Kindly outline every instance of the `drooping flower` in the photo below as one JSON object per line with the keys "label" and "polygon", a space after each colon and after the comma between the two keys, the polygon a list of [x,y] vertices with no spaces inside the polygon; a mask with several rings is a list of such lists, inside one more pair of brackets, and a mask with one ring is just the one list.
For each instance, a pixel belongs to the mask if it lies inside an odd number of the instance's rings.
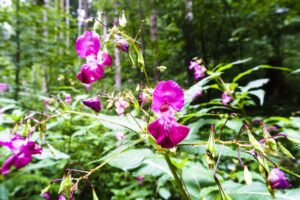
{"label": "drooping flower", "polygon": [[222,99],[222,104],[225,105],[226,105],[232,101],[234,99],[227,93],[229,92],[223,92],[221,97]]}
{"label": "drooping flower", "polygon": [[65,97],[65,102],[68,104],[72,102],[72,98],[70,94],[66,94]]}
{"label": "drooping flower", "polygon": [[144,178],[142,177],[144,176],[137,176],[136,179],[138,181],[138,185],[141,186]]}
{"label": "drooping flower", "polygon": [[200,65],[198,62],[192,61],[191,60],[189,68],[190,70],[194,70],[194,76],[195,80],[199,80],[201,78],[205,76],[206,67],[205,69],[205,67]]}
{"label": "drooping flower", "polygon": [[282,189],[289,188],[291,186],[288,181],[286,177],[284,172],[278,168],[273,168],[270,173],[268,179],[272,188],[275,189]]}
{"label": "drooping flower", "polygon": [[94,97],[92,98],[86,99],[82,101],[84,105],[85,105],[90,108],[96,112],[100,112],[101,108],[101,106],[100,99],[98,97]]}
{"label": "drooping flower", "polygon": [[0,141],[0,145],[10,149],[13,153],[13,155],[7,159],[1,168],[1,174],[5,174],[9,173],[11,166],[15,166],[16,169],[20,169],[28,164],[32,161],[32,155],[36,154],[40,154],[42,151],[41,147],[39,145],[32,141],[28,138],[24,138],[19,135],[17,134],[18,133],[14,134],[10,140],[11,141]]}
{"label": "drooping flower", "polygon": [[110,67],[109,66],[113,65],[112,64],[112,59],[108,52],[103,51],[99,51],[97,55],[97,61],[98,65]]}
{"label": "drooping flower", "polygon": [[87,31],[82,34],[84,35],[79,36],[76,41],[76,50],[78,54],[79,57],[85,58],[90,55],[92,54],[97,55],[98,52],[100,48],[100,38],[98,34],[92,31]]}
{"label": "drooping flower", "polygon": [[116,42],[116,47],[122,51],[126,52],[127,54],[129,50],[129,44],[127,40],[125,39],[117,39]]}
{"label": "drooping flower", "polygon": [[182,90],[178,84],[173,81],[169,80],[170,81],[163,81],[159,82],[155,89],[153,93],[152,108],[156,113],[159,118],[152,122],[148,126],[148,130],[151,135],[155,138],[157,143],[164,148],[172,148],[182,141],[189,133],[189,127],[177,123],[175,116],[174,116],[176,111],[180,111],[184,103],[184,94]]}
{"label": "drooping flower", "polygon": [[148,129],[150,133],[156,140],[157,144],[158,144],[164,148],[172,148],[182,141],[188,134],[189,132],[189,128],[176,122],[176,118],[174,116],[170,115],[166,114],[168,115],[163,115],[154,121],[149,124]]}
{"label": "drooping flower", "polygon": [[116,109],[115,109],[118,115],[123,115],[125,110],[125,109],[129,107],[129,103],[123,99],[120,99],[116,101],[115,104]]}
{"label": "drooping flower", "polygon": [[0,92],[5,92],[8,88],[8,84],[6,83],[0,83]]}
{"label": "drooping flower", "polygon": [[162,81],[157,84],[153,93],[152,104],[152,108],[156,113],[160,111],[168,110],[171,108],[177,111],[181,110],[181,109],[184,104],[184,95],[183,91],[177,83],[173,81],[169,80],[170,81]]}
{"label": "drooping flower", "polygon": [[66,199],[61,193],[58,198],[58,200],[66,200]]}

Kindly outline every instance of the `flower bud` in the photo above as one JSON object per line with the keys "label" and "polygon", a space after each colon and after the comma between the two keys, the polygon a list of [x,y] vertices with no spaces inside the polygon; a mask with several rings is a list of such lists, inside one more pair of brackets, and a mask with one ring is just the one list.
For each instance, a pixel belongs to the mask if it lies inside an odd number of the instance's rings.
{"label": "flower bud", "polygon": [[122,15],[119,19],[119,25],[124,28],[126,26],[127,22],[125,15],[124,9],[122,12]]}
{"label": "flower bud", "polygon": [[84,105],[85,105],[90,108],[96,112],[100,112],[101,108],[101,104],[99,99],[98,97],[94,97],[92,98],[86,99],[82,101]]}
{"label": "flower bud", "polygon": [[122,51],[126,52],[127,54],[129,50],[129,44],[127,40],[125,39],[119,39],[118,41],[117,39],[116,46],[116,47]]}
{"label": "flower bud", "polygon": [[50,200],[50,193],[48,192],[46,192],[40,195],[42,198],[46,200]]}
{"label": "flower bud", "polygon": [[284,172],[278,168],[273,168],[270,173],[268,179],[269,182],[273,190],[274,189],[282,189],[289,188],[291,186],[288,181],[286,177]]}

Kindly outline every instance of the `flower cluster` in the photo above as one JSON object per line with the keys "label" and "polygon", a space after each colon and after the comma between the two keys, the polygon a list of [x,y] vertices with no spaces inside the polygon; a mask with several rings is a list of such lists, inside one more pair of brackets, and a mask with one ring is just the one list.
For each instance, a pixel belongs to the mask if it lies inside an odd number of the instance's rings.
{"label": "flower cluster", "polygon": [[159,82],[155,89],[153,93],[152,104],[152,108],[157,115],[157,119],[148,125],[148,130],[151,135],[156,139],[157,144],[161,145],[164,148],[172,148],[182,141],[189,133],[189,128],[178,123],[177,122],[175,116],[176,111],[180,111],[184,104],[184,94],[181,88],[176,82],[170,80],[168,81],[163,81]]}
{"label": "flower cluster", "polygon": [[194,70],[194,76],[195,80],[199,80],[201,78],[205,76],[205,74],[206,68],[202,65],[200,64],[202,64],[202,60],[201,59],[196,61],[191,61],[189,67],[190,70]]}
{"label": "flower cluster", "polygon": [[11,141],[0,141],[0,145],[10,149],[13,153],[13,155],[7,159],[1,168],[1,174],[5,174],[9,173],[11,166],[15,166],[16,169],[20,169],[28,164],[32,161],[32,155],[36,154],[40,154],[42,152],[42,148],[37,144],[33,141],[29,140],[29,138],[24,138],[19,135],[20,134],[14,134],[10,140]]}
{"label": "flower cluster", "polygon": [[86,31],[83,35],[79,36],[76,41],[76,50],[78,54],[79,57],[86,58],[86,62],[85,64],[81,66],[81,71],[77,74],[77,78],[83,83],[86,84],[90,84],[98,80],[104,76],[104,66],[108,67],[112,65],[112,59],[108,52],[100,50],[100,38],[98,34],[92,31]]}

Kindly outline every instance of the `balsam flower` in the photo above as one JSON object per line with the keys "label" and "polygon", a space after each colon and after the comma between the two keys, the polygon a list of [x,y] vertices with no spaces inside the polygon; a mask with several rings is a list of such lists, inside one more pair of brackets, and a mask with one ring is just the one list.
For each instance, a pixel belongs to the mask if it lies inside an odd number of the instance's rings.
{"label": "balsam flower", "polygon": [[82,65],[80,71],[77,75],[77,77],[82,83],[86,84],[90,84],[98,80],[104,76],[104,66],[111,66],[112,62],[112,59],[108,52],[102,51],[100,51],[100,38],[98,34],[94,32],[90,31],[86,31],[83,35],[79,36],[76,41],[76,50],[79,56],[79,57],[86,58],[86,64]]}
{"label": "balsam flower", "polygon": [[100,38],[98,34],[92,31],[87,31],[82,34],[84,35],[79,36],[76,41],[76,50],[78,54],[79,57],[85,58],[90,55],[92,54],[97,55],[97,54],[100,49]]}
{"label": "balsam flower", "polygon": [[4,83],[0,83],[0,92],[6,92],[4,91],[8,90],[8,84]]}
{"label": "balsam flower", "polygon": [[222,104],[225,105],[226,105],[232,101],[234,99],[227,93],[229,92],[223,92],[221,97],[222,99]]}
{"label": "balsam flower", "polygon": [[175,116],[174,116],[176,111],[180,111],[184,104],[184,94],[182,90],[178,84],[173,81],[160,81],[156,87],[153,93],[152,108],[156,113],[159,118],[152,122],[148,126],[148,130],[151,135],[156,139],[157,144],[161,145],[164,148],[172,148],[182,141],[189,133],[189,128],[178,123],[177,122]]}
{"label": "balsam flower", "polygon": [[94,97],[92,98],[86,99],[82,101],[84,105],[85,105],[90,108],[96,112],[100,112],[101,108],[101,103],[99,98],[98,97]]}
{"label": "balsam flower", "polygon": [[200,65],[198,62],[192,61],[191,60],[189,68],[190,70],[194,70],[194,76],[195,80],[199,80],[201,78],[205,76],[206,67],[205,69],[205,67]]}
{"label": "balsam flower", "polygon": [[7,159],[1,168],[1,174],[5,174],[9,173],[11,166],[15,166],[16,169],[20,169],[28,164],[32,161],[32,155],[36,154],[40,154],[42,152],[42,148],[37,144],[33,141],[29,140],[29,138],[24,138],[17,134],[14,134],[10,140],[11,141],[0,141],[0,145],[10,149],[13,153],[13,155]]}
{"label": "balsam flower", "polygon": [[72,102],[72,98],[70,94],[66,94],[65,97],[65,101],[68,105],[69,104]]}
{"label": "balsam flower", "polygon": [[282,189],[289,188],[291,186],[288,181],[283,171],[278,168],[273,168],[270,173],[268,179],[272,188],[275,189]]}
{"label": "balsam flower", "polygon": [[116,47],[122,51],[128,53],[129,49],[129,44],[127,40],[125,39],[117,39],[116,42]]}

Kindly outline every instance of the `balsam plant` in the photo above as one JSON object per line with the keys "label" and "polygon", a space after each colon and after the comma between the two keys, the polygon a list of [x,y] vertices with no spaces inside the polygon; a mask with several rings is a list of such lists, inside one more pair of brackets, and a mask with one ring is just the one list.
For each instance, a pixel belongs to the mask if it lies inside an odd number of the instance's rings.
{"label": "balsam plant", "polygon": [[[53,97],[45,102],[47,111],[42,113],[34,112],[27,115],[17,123],[11,131],[11,138],[5,141],[0,141],[1,146],[8,147],[13,153],[0,168],[3,175],[23,167],[30,163],[35,154],[41,154],[44,148],[48,148],[54,155],[56,151],[47,140],[49,136],[47,126],[51,122],[65,118],[70,118],[69,125],[80,126],[76,121],[79,117],[91,119],[90,128],[95,123],[104,126],[103,135],[110,130],[122,130],[116,133],[118,144],[114,146],[107,143],[106,151],[100,159],[92,160],[88,165],[69,167],[65,169],[63,177],[51,181],[47,187],[41,192],[41,198],[50,199],[57,193],[58,199],[78,199],[86,185],[90,188],[94,200],[98,199],[96,192],[97,186],[93,184],[92,175],[104,173],[100,171],[107,165],[119,168],[125,171],[136,170],[136,179],[142,188],[145,176],[156,176],[160,196],[166,199],[171,196],[180,199],[221,199],[225,200],[236,199],[249,199],[263,196],[270,198],[285,194],[276,192],[277,189],[284,189],[292,187],[288,180],[285,172],[300,177],[277,163],[277,158],[283,154],[293,159],[295,158],[283,144],[284,139],[296,144],[300,141],[286,133],[280,131],[284,126],[278,127],[274,130],[270,129],[268,122],[247,115],[245,108],[255,104],[253,97],[258,97],[260,105],[264,102],[264,91],[260,88],[269,81],[264,79],[253,80],[245,86],[239,85],[238,81],[243,77],[257,70],[264,68],[280,70],[289,70],[284,68],[261,65],[241,73],[234,77],[231,82],[225,82],[222,78],[223,73],[236,65],[246,63],[248,59],[242,60],[225,65],[221,64],[211,69],[205,65],[201,59],[195,58],[190,64],[189,69],[193,70],[196,83],[191,88],[183,90],[180,85],[173,80],[166,80],[154,83],[148,75],[143,56],[142,45],[138,40],[140,29],[134,38],[126,33],[126,19],[123,13],[119,24],[110,28],[95,18],[88,20],[94,23],[93,30],[86,31],[76,39],[76,50],[79,57],[86,59],[86,63],[82,65],[77,75],[78,81],[89,86],[104,77],[106,68],[113,67],[113,61],[107,46],[112,44],[126,54],[134,67],[138,67],[143,73],[145,77],[145,85],[138,87],[136,92],[127,90],[117,93],[102,93],[76,98],[82,102],[81,106],[73,107],[71,95],[65,94],[63,101],[61,96]],[[257,184],[256,177],[264,182],[270,194],[264,192],[242,197],[237,193],[236,176],[230,176],[224,172],[232,165],[244,174],[242,183],[249,185]],[[206,103],[197,103],[204,94],[216,89],[220,98],[213,99]],[[197,180],[201,177],[209,183],[212,178],[216,185],[196,187],[190,181]],[[97,32],[99,24],[109,31],[107,35],[100,36]],[[168,191],[167,186],[168,179],[177,185]],[[103,140],[104,136],[95,139]],[[86,105],[90,110],[84,109]],[[59,183],[59,188],[55,187]]]}

